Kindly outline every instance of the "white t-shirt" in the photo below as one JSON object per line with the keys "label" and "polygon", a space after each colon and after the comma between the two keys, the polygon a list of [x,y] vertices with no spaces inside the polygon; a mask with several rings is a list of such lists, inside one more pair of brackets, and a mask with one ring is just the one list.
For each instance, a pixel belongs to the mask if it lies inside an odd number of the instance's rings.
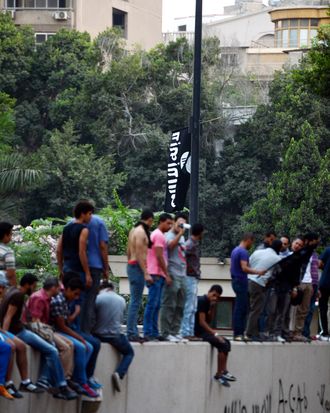
{"label": "white t-shirt", "polygon": [[302,283],[307,283],[311,284],[312,282],[311,271],[311,267],[312,257],[311,257],[306,268],[306,270],[303,279],[302,278]]}

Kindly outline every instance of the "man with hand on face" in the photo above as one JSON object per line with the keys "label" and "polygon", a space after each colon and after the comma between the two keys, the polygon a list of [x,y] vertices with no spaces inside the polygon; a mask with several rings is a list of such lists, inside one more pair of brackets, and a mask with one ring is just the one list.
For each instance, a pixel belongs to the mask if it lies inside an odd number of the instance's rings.
{"label": "man with hand on face", "polygon": [[184,235],[187,223],[187,216],[183,213],[177,213],[174,220],[174,224],[171,230],[166,233],[166,237],[168,257],[168,273],[172,281],[170,285],[165,285],[163,288],[161,304],[160,317],[161,335],[167,340],[171,342],[187,342],[188,340],[183,338],[180,334],[180,328],[183,315],[186,293],[186,271],[185,242]]}

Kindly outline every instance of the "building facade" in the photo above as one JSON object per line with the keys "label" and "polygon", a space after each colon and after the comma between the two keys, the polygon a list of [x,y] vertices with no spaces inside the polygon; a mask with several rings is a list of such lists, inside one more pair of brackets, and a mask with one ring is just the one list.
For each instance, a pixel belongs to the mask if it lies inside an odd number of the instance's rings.
{"label": "building facade", "polygon": [[137,44],[148,50],[162,41],[162,0],[38,0],[1,0],[1,10],[10,12],[16,25],[31,25],[35,32],[37,44],[42,42],[62,28],[86,31],[94,38],[101,32],[108,28],[115,27],[119,28],[127,40],[129,46]]}

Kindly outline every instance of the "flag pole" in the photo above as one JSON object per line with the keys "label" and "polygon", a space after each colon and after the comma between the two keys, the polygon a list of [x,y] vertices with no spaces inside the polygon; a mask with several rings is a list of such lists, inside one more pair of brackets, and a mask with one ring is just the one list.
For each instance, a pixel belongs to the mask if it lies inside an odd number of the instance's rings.
{"label": "flag pole", "polygon": [[198,198],[199,194],[199,167],[200,145],[200,112],[201,90],[201,54],[202,32],[202,0],[196,0],[195,27],[194,59],[193,91],[193,106],[191,122],[191,130],[192,134],[191,147],[191,170],[190,193],[190,222],[192,225],[198,221],[199,211],[199,202]]}

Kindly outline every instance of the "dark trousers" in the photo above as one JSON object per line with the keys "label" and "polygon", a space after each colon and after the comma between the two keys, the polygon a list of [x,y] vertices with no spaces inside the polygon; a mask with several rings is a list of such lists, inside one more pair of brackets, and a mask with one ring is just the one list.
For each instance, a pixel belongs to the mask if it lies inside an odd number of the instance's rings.
{"label": "dark trousers", "polygon": [[274,335],[278,336],[283,334],[286,335],[290,332],[288,330],[286,327],[286,320],[287,314],[289,310],[291,297],[289,292],[285,290],[275,289],[277,288],[271,288],[268,295],[267,304],[267,329],[270,335]]}
{"label": "dark trousers", "polygon": [[125,376],[132,361],[134,357],[134,351],[130,343],[127,338],[123,333],[117,336],[107,337],[98,336],[101,341],[111,344],[119,353],[123,356],[121,361],[116,370],[116,371],[122,379]]}
{"label": "dark trousers", "polygon": [[232,279],[232,287],[235,293],[236,297],[234,306],[233,319],[233,324],[234,336],[243,335],[245,330],[247,316],[248,314],[248,282],[235,279]]}
{"label": "dark trousers", "polygon": [[[95,304],[96,297],[99,291],[100,282],[102,274],[102,269],[90,268],[92,278],[93,282],[91,287],[84,292],[81,296],[81,300],[80,323],[80,330],[88,334],[91,333],[96,321]],[[85,282],[85,280],[82,281]]]}
{"label": "dark trousers", "polygon": [[247,324],[246,334],[249,336],[258,336],[259,334],[258,322],[264,308],[266,295],[266,288],[253,281],[249,280],[248,285],[249,297],[250,307],[248,319]]}
{"label": "dark trousers", "polygon": [[328,310],[328,303],[330,295],[330,288],[326,288],[320,287],[320,290],[321,296],[319,300],[320,319],[322,331],[322,335],[327,336],[329,335],[328,324],[328,314],[327,316]]}

